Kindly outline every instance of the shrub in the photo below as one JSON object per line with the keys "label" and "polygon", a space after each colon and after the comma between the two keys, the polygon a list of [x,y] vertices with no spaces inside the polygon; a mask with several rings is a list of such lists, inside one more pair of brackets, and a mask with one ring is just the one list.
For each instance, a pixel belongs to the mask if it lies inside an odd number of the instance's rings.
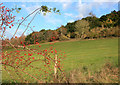
{"label": "shrub", "polygon": [[107,63],[103,65],[99,71],[91,72],[93,71],[91,71],[85,66],[82,68],[76,69],[70,72],[69,82],[72,83],[118,83],[118,74],[119,70],[118,72],[118,67],[116,67],[110,63]]}
{"label": "shrub", "polygon": [[76,34],[73,32],[71,33],[70,34],[70,38],[75,38]]}
{"label": "shrub", "polygon": [[70,39],[66,36],[62,34],[59,38],[60,41],[68,40]]}

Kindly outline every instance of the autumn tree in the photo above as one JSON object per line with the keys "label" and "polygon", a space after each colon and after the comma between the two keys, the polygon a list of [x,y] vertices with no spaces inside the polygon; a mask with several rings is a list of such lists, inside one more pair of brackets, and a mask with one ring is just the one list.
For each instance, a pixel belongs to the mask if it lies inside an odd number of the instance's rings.
{"label": "autumn tree", "polygon": [[76,30],[79,34],[80,39],[81,38],[84,38],[84,35],[83,34],[87,33],[89,29],[89,25],[88,21],[84,20],[81,20],[77,21],[75,25],[76,29]]}
{"label": "autumn tree", "polygon": [[63,34],[64,35],[68,34],[67,33],[67,30],[62,24],[61,27],[60,27],[55,31],[58,31],[59,35]]}

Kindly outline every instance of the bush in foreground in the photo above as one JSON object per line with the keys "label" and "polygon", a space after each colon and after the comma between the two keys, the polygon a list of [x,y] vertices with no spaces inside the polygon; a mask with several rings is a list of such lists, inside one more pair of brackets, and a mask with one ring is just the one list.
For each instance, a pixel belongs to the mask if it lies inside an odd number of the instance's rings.
{"label": "bush in foreground", "polygon": [[70,72],[69,81],[69,83],[118,83],[118,76],[119,72],[118,71],[118,67],[113,66],[111,63],[108,63],[104,64],[100,70],[101,71],[98,71],[94,72],[94,73],[87,69],[87,67],[83,67],[82,69],[80,68],[81,69],[76,69]]}

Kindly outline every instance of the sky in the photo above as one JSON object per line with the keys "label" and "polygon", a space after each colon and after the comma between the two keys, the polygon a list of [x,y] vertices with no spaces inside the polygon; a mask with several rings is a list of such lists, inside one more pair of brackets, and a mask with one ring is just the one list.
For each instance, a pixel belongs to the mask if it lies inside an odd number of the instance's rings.
{"label": "sky", "polygon": [[[43,29],[49,29],[54,30],[58,28],[62,25],[64,25],[64,26],[69,22],[75,22],[73,21],[81,19],[90,15],[89,14],[91,11],[95,16],[99,18],[100,17],[103,15],[107,14],[114,10],[118,11],[118,2],[119,0],[86,0],[54,0],[35,0],[37,1],[31,0],[1,0],[0,3],[3,3],[3,5],[9,8],[14,8],[16,6],[20,8],[22,8],[21,9],[20,13],[14,12],[13,13],[16,17],[16,19],[14,23],[17,23],[11,29],[7,28],[5,35],[6,37],[11,38],[13,35],[18,25],[18,23],[21,22],[22,17],[25,17],[36,9],[43,5],[47,6],[51,8],[55,8],[54,7],[60,10],[61,15],[53,13],[49,13],[45,16],[43,16],[42,12],[41,14],[37,14],[36,16],[30,25],[30,26],[26,32],[25,31],[25,35],[27,35],[31,33],[33,29],[33,31],[39,31]],[[16,35],[17,36],[19,37],[25,29],[26,28],[25,25],[27,25],[30,21],[33,18],[34,14],[27,18],[27,21],[24,22],[23,25],[21,25]],[[21,21],[18,22],[18,20],[19,20]]]}

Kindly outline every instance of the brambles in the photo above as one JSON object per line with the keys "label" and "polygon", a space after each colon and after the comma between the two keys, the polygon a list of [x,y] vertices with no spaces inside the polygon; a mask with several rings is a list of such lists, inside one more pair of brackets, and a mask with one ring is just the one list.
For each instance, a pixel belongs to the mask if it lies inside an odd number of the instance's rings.
{"label": "brambles", "polygon": [[[33,43],[25,42],[25,38],[24,34],[28,28],[30,24],[33,20],[36,15],[37,14],[43,12],[45,16],[47,12],[52,12],[52,9],[54,13],[60,13],[58,9],[57,11],[56,8],[51,9],[46,6],[41,6],[41,7],[37,9],[27,16],[26,17],[22,17],[18,22],[19,23],[17,28],[14,34],[11,39],[11,41],[9,41],[9,39],[4,40],[5,43],[7,44],[4,44],[6,48],[6,45],[8,45],[12,46],[12,51],[4,51],[4,48],[3,51],[1,54],[0,60],[2,60],[0,63],[2,64],[3,68],[3,70],[7,72],[10,77],[13,81],[11,82],[18,83],[31,83],[35,82],[39,83],[50,82],[50,76],[52,76],[54,78],[55,75],[53,75],[54,71],[55,61],[56,63],[57,61],[55,69],[56,67],[58,71],[58,74],[64,77],[66,76],[64,74],[63,76],[63,71],[64,71],[61,65],[61,62],[64,58],[64,52],[63,54],[58,56],[59,53],[62,53],[60,52],[59,52],[54,48],[52,46],[49,48],[44,49],[40,50],[41,46],[38,41],[38,37],[37,35],[33,35]],[[15,11],[19,13],[19,10],[21,10],[21,8],[17,8],[10,10],[9,8],[5,8],[5,6],[1,6],[4,3],[0,4],[0,10],[1,15],[0,16],[1,19],[0,20],[2,22],[0,28],[2,34],[1,38],[5,39],[4,34],[6,30],[7,25],[11,30],[15,23],[13,25],[13,23],[15,20],[15,16],[14,16],[11,14],[13,10],[17,10]],[[21,37],[18,38],[16,35],[16,34],[18,30],[21,25],[24,25],[26,28],[24,32],[22,33]],[[25,20],[26,22],[27,20],[27,18],[31,15],[35,13],[36,12],[35,16],[33,16],[32,20],[26,25],[23,24]],[[32,49],[30,44],[34,44],[38,45],[38,49],[34,48],[33,47]],[[52,36],[51,39],[51,41],[55,40],[57,38],[56,36]],[[56,56],[58,57],[56,61],[55,59],[55,55]],[[54,33],[52,32],[52,34],[56,34]],[[34,25],[33,27],[35,27]],[[54,44],[50,44],[52,45]],[[31,72],[32,71],[34,72]]]}
{"label": "brambles", "polygon": [[1,5],[3,5],[3,3],[1,3],[0,6],[0,23],[1,21],[0,26],[0,30],[3,31],[3,35],[8,26],[10,28],[14,26],[13,21],[14,23],[15,19],[16,16],[12,16],[14,15],[12,13],[15,9],[17,13],[18,12],[22,9],[20,8],[15,7],[13,10],[13,8],[11,9]]}
{"label": "brambles", "polygon": [[[55,60],[55,56],[56,54],[58,58],[57,63],[58,61],[56,68],[57,68],[59,72],[60,70],[59,75],[61,74],[62,77],[63,72],[62,65],[61,67],[61,62],[64,58],[65,54],[63,51],[63,53],[59,53],[52,45],[50,48],[46,48],[45,50],[34,49],[30,50],[26,50],[18,49],[16,52],[16,50],[12,52],[10,52],[2,53],[2,62],[4,70],[8,71],[9,69],[9,72],[13,78],[12,79],[17,82],[20,82],[25,83],[25,80],[27,79],[21,79],[22,78],[25,76],[25,72],[26,73],[30,75],[27,75],[34,79],[38,82],[38,80],[42,79],[42,83],[44,81],[44,82],[46,81],[48,82],[50,81],[46,80],[47,79],[50,77],[49,75],[53,74],[54,70],[53,71]],[[28,73],[32,70],[34,70],[34,73],[31,74]],[[18,79],[14,76],[18,76],[18,78],[21,78],[19,79],[21,80],[16,80]],[[14,75],[10,72],[12,72],[15,71],[15,74]],[[31,83],[33,83],[28,79],[27,81]],[[62,54],[60,55],[58,57],[58,54]],[[41,47],[39,44],[38,47]],[[52,75],[53,77],[54,79],[54,75]],[[35,79],[36,77],[38,79]],[[45,79],[45,81],[43,80]],[[23,75],[20,75],[21,74]],[[35,75],[35,78],[34,77]]]}
{"label": "brambles", "polygon": [[[13,25],[14,24],[12,24],[15,19],[15,16],[12,15],[12,10],[8,8],[7,8],[4,6],[1,5],[4,3],[1,3],[0,6],[0,23],[1,21],[0,26],[0,31],[3,32],[4,35],[4,33],[7,27],[11,28]],[[2,36],[3,36],[3,35],[2,35]]]}

